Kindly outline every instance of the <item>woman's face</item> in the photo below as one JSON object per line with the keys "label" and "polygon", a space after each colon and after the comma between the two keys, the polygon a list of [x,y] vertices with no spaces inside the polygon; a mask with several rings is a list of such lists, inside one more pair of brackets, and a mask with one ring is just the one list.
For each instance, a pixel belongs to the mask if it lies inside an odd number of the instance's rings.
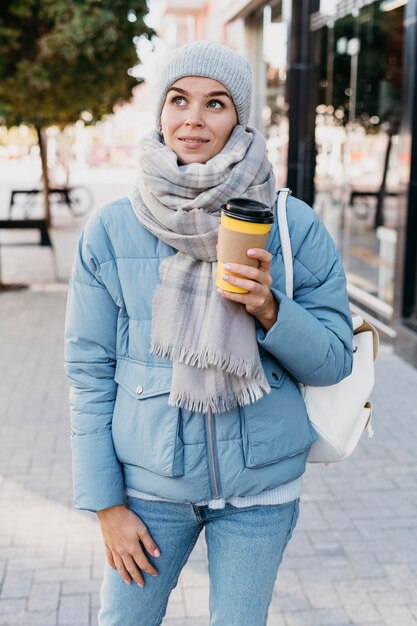
{"label": "woman's face", "polygon": [[161,115],[162,134],[166,145],[174,151],[182,164],[205,163],[221,151],[237,123],[237,115],[232,99],[227,90],[221,83],[210,78],[193,76],[180,78],[168,89]]}

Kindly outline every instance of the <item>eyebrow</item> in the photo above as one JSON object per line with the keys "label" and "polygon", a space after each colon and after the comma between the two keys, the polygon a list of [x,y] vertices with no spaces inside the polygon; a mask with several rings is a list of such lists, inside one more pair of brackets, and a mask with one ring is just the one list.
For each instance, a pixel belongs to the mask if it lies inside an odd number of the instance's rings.
{"label": "eyebrow", "polygon": [[[231,97],[229,93],[228,92],[219,90],[220,91],[215,91],[207,93],[204,97],[225,96],[231,99]],[[172,90],[176,91],[182,94],[189,96],[190,94],[186,90],[173,86],[174,87],[170,87],[167,91],[167,93]]]}

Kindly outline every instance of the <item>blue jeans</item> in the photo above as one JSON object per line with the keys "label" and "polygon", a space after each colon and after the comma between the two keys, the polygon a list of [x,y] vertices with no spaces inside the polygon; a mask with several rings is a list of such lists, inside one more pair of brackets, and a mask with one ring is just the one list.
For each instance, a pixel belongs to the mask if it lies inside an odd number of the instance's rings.
{"label": "blue jeans", "polygon": [[153,577],[143,572],[145,586],[141,589],[133,580],[131,585],[126,585],[116,570],[105,564],[104,578],[100,592],[101,604],[98,621],[99,626],[160,626],[166,612],[169,596],[204,526],[207,546],[210,584],[210,626],[265,626],[274,584],[283,554],[297,521],[299,508],[299,500],[284,504],[237,508],[227,504],[224,509],[217,510],[187,504],[145,500],[128,497],[127,504],[144,522],[160,550],[161,556],[157,559],[145,553],[158,571],[158,577]]}

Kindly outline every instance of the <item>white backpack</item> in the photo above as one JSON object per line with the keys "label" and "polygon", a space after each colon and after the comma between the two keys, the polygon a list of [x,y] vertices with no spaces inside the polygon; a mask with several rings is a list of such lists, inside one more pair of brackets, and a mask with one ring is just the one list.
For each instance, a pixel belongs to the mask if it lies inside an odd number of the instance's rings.
{"label": "white backpack", "polygon": [[[365,428],[367,429],[369,438],[374,437],[371,424],[372,408],[369,397],[374,384],[374,362],[378,349],[378,334],[375,328],[358,315],[352,315],[352,321],[354,330],[353,367],[351,374],[337,384],[323,387],[300,385],[310,421],[318,436],[317,440],[311,447],[308,462],[317,463],[328,463],[342,460],[350,456],[355,449]],[[277,201],[278,225],[280,234],[286,281],[286,293],[289,298],[293,299],[293,262],[286,210],[286,200],[291,191],[286,188],[280,190]]]}

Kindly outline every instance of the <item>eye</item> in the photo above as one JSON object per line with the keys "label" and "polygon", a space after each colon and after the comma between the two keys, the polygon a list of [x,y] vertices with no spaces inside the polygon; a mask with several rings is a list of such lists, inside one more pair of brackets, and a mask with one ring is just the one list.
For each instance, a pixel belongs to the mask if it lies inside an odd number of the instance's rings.
{"label": "eye", "polygon": [[225,108],[224,107],[224,105],[221,101],[217,100],[210,100],[208,103],[208,108],[219,109]]}
{"label": "eye", "polygon": [[174,96],[172,99],[173,104],[180,106],[185,102],[185,98],[182,96]]}

